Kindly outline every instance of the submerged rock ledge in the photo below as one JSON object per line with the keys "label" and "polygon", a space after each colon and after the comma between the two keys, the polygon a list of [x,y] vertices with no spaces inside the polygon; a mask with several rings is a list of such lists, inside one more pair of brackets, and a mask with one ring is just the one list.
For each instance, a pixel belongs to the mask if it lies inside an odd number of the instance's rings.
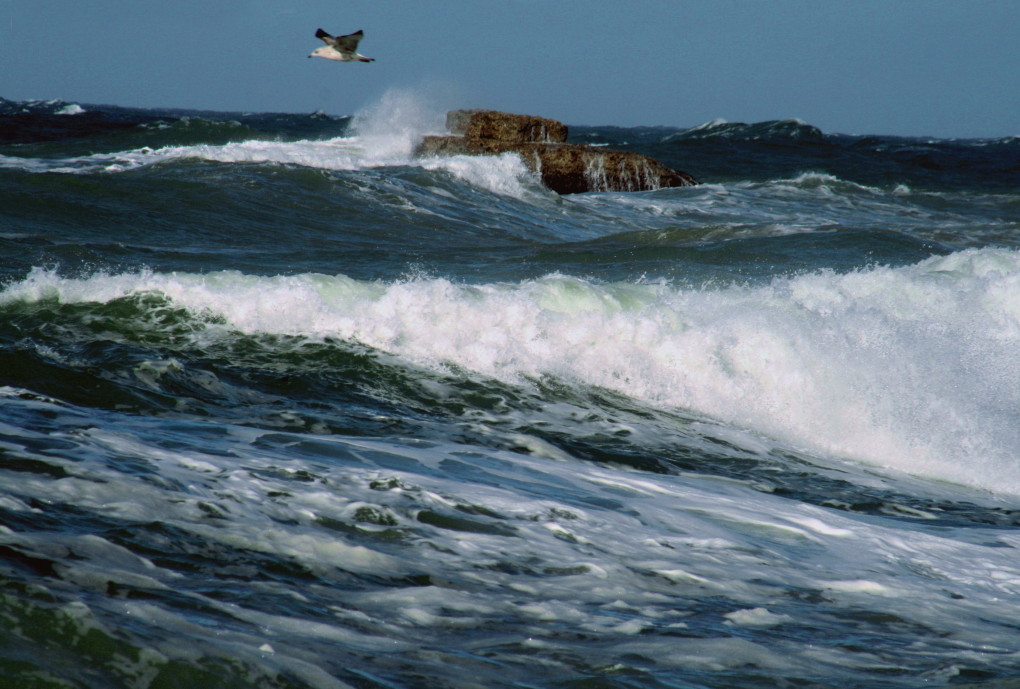
{"label": "submerged rock ledge", "polygon": [[644,155],[579,144],[567,144],[567,126],[555,120],[527,115],[520,115],[488,110],[456,110],[448,112],[446,124],[451,136],[425,136],[415,152],[419,156],[519,154],[527,166],[540,175],[542,182],[553,191],[563,194],[597,191],[640,191],[699,184],[691,175],[668,167]]}

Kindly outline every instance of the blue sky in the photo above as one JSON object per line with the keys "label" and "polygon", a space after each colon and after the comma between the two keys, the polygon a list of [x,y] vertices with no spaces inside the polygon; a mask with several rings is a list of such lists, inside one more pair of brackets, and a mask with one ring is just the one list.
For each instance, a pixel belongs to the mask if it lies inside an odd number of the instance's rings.
{"label": "blue sky", "polygon": [[[371,106],[393,89],[415,92],[437,108],[482,107],[541,115],[573,124],[693,126],[715,118],[747,122],[798,117],[829,132],[957,137],[1020,136],[1020,0],[379,0],[0,0],[0,96],[14,100],[59,98],[82,103],[245,111],[354,113]],[[366,32],[360,51],[377,59],[372,63],[337,63],[305,57],[320,44],[313,36],[319,26],[332,33]]]}

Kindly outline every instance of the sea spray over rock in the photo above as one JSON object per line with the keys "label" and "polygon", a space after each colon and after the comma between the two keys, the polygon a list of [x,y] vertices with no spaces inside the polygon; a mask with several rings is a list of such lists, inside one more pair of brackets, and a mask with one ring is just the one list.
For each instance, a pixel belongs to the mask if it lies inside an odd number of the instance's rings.
{"label": "sea spray over rock", "polygon": [[352,121],[351,134],[357,137],[371,157],[378,160],[390,159],[404,163],[409,160],[415,146],[422,136],[443,131],[445,114],[416,91],[390,89],[384,93],[379,101],[356,113]]}

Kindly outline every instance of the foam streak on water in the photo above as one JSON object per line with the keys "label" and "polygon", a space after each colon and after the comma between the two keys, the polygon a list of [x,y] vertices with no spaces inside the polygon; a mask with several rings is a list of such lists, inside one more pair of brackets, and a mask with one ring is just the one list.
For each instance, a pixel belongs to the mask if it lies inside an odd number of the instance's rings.
{"label": "foam streak on water", "polygon": [[[5,530],[1,538],[40,563],[59,558],[60,579],[94,590],[137,591],[137,595],[66,606],[60,614],[75,617],[71,639],[114,634],[106,620],[128,615],[136,630],[178,630],[189,642],[148,647],[136,672],[156,674],[184,656],[233,657],[244,665],[258,662],[319,687],[338,686],[320,672],[344,673],[329,656],[374,658],[364,669],[385,675],[410,653],[421,669],[459,687],[476,660],[448,653],[469,637],[471,652],[503,664],[507,680],[528,677],[529,657],[548,654],[546,670],[557,675],[610,662],[667,676],[673,670],[738,673],[750,666],[768,675],[805,676],[909,671],[943,655],[967,658],[970,666],[1013,647],[1012,611],[996,601],[1020,594],[1020,572],[1011,553],[1018,543],[1010,533],[976,530],[925,529],[854,517],[764,494],[737,484],[633,473],[442,444],[323,438],[181,422],[176,428],[107,418],[105,428],[76,428],[76,412],[8,389],[2,392],[14,408],[59,419],[55,433],[6,435],[7,447],[64,442],[66,450],[47,453],[46,464],[67,472],[58,482],[25,475],[4,508],[29,518],[42,502],[79,509],[84,523],[101,518],[106,536],[64,534],[42,539]],[[896,650],[865,650],[832,631],[849,614],[861,632],[883,638]],[[250,587],[254,596],[227,603],[222,597],[234,586]],[[103,460],[111,456],[136,470],[126,473]],[[294,605],[312,619],[292,618]],[[189,574],[174,571],[189,560]]]}

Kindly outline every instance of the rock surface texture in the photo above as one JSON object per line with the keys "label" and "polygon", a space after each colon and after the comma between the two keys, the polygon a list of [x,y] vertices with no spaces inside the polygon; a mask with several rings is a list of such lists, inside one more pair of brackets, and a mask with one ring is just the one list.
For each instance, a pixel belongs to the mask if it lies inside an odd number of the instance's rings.
{"label": "rock surface texture", "polygon": [[598,147],[565,143],[568,131],[566,125],[551,119],[486,110],[455,110],[447,114],[447,127],[453,136],[425,136],[417,150],[418,156],[466,155],[496,155],[509,152],[519,154],[527,166],[540,175],[543,183],[552,190],[562,194],[595,191],[639,191],[699,184],[691,175],[668,167],[651,158],[636,153],[610,150]]}

